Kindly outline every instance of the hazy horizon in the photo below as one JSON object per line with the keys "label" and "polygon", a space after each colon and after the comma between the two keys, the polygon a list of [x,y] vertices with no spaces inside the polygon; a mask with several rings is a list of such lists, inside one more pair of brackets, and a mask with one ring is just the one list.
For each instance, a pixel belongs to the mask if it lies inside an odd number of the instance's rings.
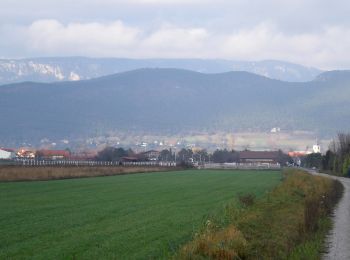
{"label": "hazy horizon", "polygon": [[[188,60],[209,61],[216,61],[239,62],[243,62],[241,63],[248,62],[256,63],[265,62],[277,62],[289,64],[293,64],[302,66],[306,68],[317,69],[321,71],[344,70],[349,70],[350,68],[338,69],[331,69],[327,70],[318,68],[319,67],[304,65],[306,64],[292,62],[287,60],[270,59],[250,60],[236,59],[214,58],[171,58],[163,57],[159,58],[155,57],[143,58],[139,58],[116,56],[102,57],[104,56],[85,56],[79,55],[65,56],[67,55],[57,56],[49,55],[47,56],[32,56],[24,57],[26,56],[20,57],[0,57],[0,60],[19,60],[17,61],[23,60],[52,59],[68,59],[73,58],[80,59],[78,58],[87,59],[99,59],[134,60],[145,60],[143,61],[152,60],[173,60],[184,61]],[[168,68],[174,68],[169,66]],[[178,69],[183,69],[179,67]],[[231,70],[234,71],[236,70]]]}

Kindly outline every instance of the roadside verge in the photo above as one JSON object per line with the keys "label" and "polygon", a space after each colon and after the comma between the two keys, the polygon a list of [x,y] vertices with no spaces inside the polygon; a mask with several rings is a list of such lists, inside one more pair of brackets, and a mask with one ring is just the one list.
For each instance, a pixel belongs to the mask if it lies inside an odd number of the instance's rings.
{"label": "roadside verge", "polygon": [[342,196],[343,186],[339,181],[319,176],[314,176],[300,170],[290,169],[284,171],[282,183],[260,200],[255,201],[244,199],[244,197],[249,198],[249,194],[240,198],[240,207],[228,205],[223,211],[221,215],[216,218],[208,220],[202,230],[196,234],[190,242],[183,247],[175,257],[181,259],[201,259],[205,258],[216,259],[319,259],[324,249],[324,238],[331,227],[330,216],[336,204]]}

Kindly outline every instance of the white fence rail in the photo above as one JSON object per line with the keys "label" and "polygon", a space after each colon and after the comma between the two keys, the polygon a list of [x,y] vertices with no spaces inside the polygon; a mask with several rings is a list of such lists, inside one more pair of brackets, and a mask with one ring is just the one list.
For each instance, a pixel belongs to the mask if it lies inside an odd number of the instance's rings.
{"label": "white fence rail", "polygon": [[265,163],[207,163],[203,165],[202,168],[207,169],[280,169],[281,167],[281,165],[279,164]]}
{"label": "white fence rail", "polygon": [[14,160],[5,162],[0,165],[12,165],[33,167],[48,166],[69,166],[92,167],[97,167],[102,166],[106,167],[127,166],[149,166],[170,167],[175,167],[177,166],[176,162],[153,162],[148,161],[140,162],[119,162],[117,161],[113,162],[107,161],[92,161],[70,160],[41,160],[26,159],[22,160]]}

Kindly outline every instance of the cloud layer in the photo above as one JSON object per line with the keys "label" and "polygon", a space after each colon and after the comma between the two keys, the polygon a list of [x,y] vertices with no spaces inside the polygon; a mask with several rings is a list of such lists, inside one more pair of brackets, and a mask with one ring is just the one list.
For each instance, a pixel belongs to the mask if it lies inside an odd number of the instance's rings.
{"label": "cloud layer", "polygon": [[70,55],[127,57],[142,58],[217,58],[246,60],[279,59],[327,69],[350,68],[350,54],[346,51],[350,41],[350,2],[346,0],[328,1],[308,0],[184,0],[28,0],[0,0],[0,57],[66,56]]}
{"label": "cloud layer", "polygon": [[153,28],[130,25],[118,20],[110,22],[97,22],[89,23],[77,22],[64,24],[54,19],[37,20],[26,26],[0,26],[0,33],[2,40],[0,46],[2,50],[11,49],[17,50],[18,56],[25,56],[29,54],[39,56],[63,56],[78,55],[98,57],[166,58],[217,58],[243,60],[251,60],[274,59],[285,60],[322,68],[350,68],[350,54],[346,51],[350,43],[350,28],[338,26],[329,26],[315,32],[291,33],[287,34],[280,30],[275,24],[268,22],[245,28],[239,28],[224,32],[217,32],[209,28],[201,27],[178,26],[167,23],[163,23]]}

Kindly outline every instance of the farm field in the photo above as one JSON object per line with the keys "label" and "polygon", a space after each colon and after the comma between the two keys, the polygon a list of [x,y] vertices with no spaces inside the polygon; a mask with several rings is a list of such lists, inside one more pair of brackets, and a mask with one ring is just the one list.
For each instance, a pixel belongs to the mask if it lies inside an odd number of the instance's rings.
{"label": "farm field", "polygon": [[175,172],[140,174],[105,177],[35,182],[20,182],[0,183],[0,259],[9,258],[70,259],[74,258],[81,259],[114,258],[123,259],[164,258],[176,252],[181,245],[191,240],[192,236],[203,224],[209,215],[219,211],[226,203],[234,201],[238,194],[253,193],[259,198],[281,181],[281,173],[277,171],[251,171],[189,170]]}

